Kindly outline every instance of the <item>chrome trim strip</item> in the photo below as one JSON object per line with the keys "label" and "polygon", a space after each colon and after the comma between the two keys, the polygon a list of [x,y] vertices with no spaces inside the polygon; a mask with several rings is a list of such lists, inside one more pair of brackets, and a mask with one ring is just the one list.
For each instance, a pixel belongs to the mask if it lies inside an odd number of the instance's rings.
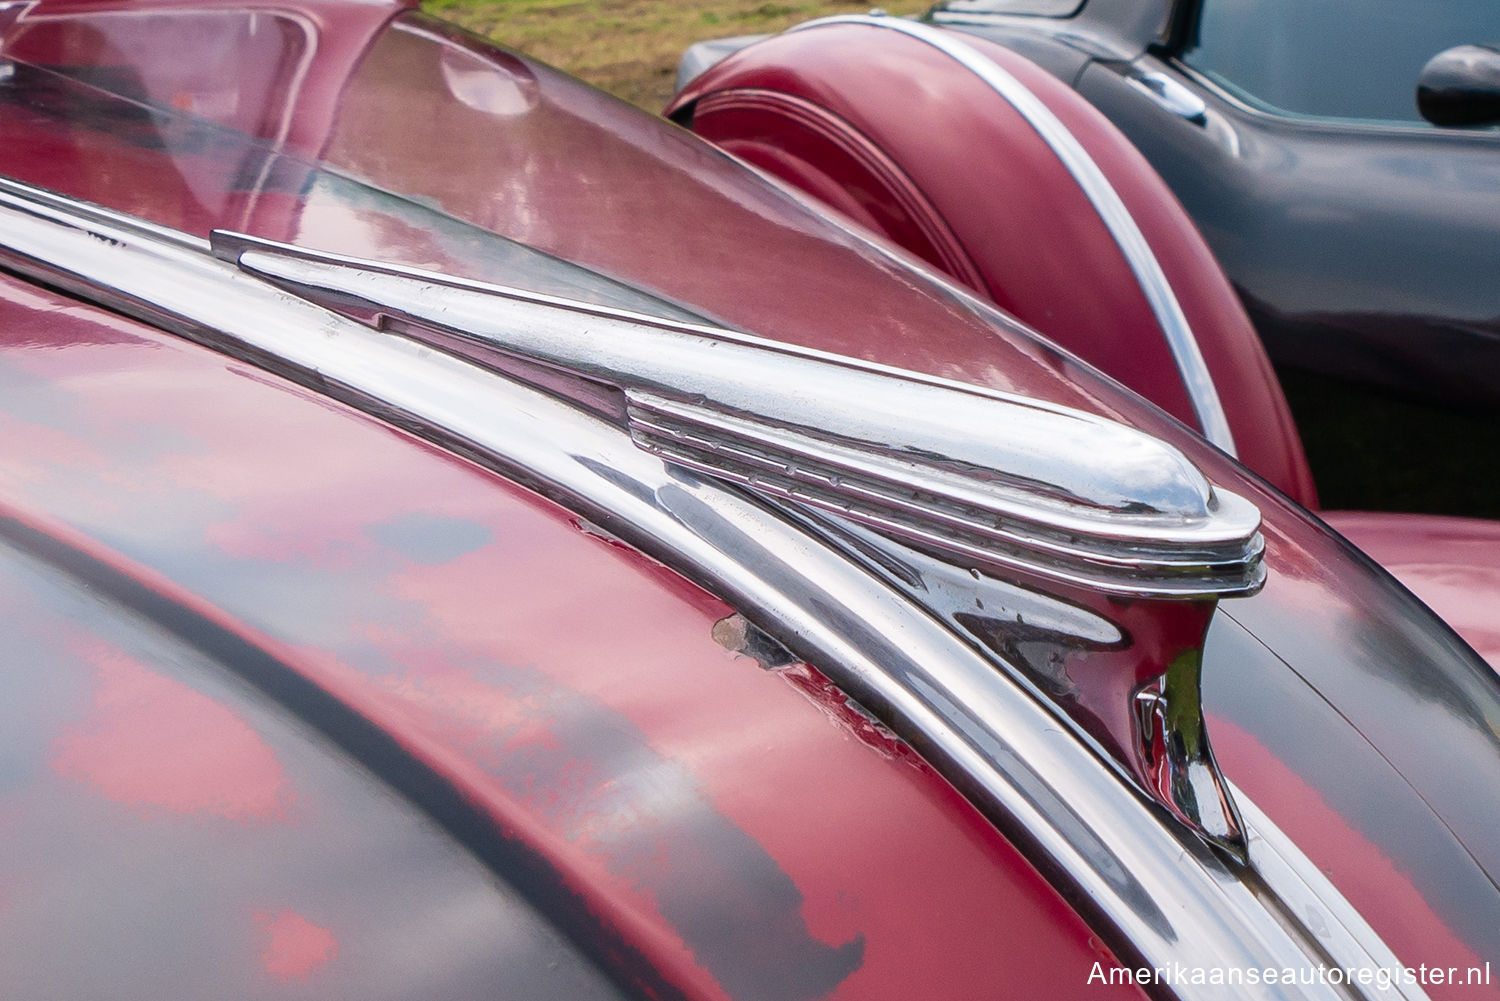
{"label": "chrome trim strip", "polygon": [[1200,598],[1253,592],[1263,581],[1258,510],[1238,496],[1214,489],[1179,451],[1153,437],[1092,415],[968,385],[767,340],[724,328],[677,322],[413,269],[329,254],[218,230],[211,239],[217,256],[350,318],[388,327],[418,325],[488,349],[491,356],[521,358],[624,391],[626,421],[640,446],[756,492],[817,507],[970,565],[996,566],[1132,597]]}
{"label": "chrome trim strip", "polygon": [[929,13],[931,17],[946,19],[950,17],[969,16],[977,18],[1001,18],[1021,20],[1032,19],[1061,19],[1073,16],[1083,7],[1084,0],[1027,0],[1021,3],[990,0],[989,4],[981,0],[943,0],[933,6]]}
{"label": "chrome trim strip", "polygon": [[1131,214],[1098,165],[1056,115],[1021,81],[950,31],[921,23],[887,16],[841,15],[814,20],[788,30],[801,31],[830,25],[853,24],[899,31],[939,50],[982,79],[1028,121],[1072,175],[1105,224],[1131,268],[1162,329],[1206,439],[1231,456],[1236,455],[1233,437],[1219,396],[1199,346],[1179,302],[1155,256]]}
{"label": "chrome trim strip", "polygon": [[[1407,967],[1315,864],[1276,826],[1243,791],[1228,783],[1244,822],[1251,863],[1264,881],[1305,928],[1312,931],[1333,960],[1333,965],[1344,970],[1403,971]],[[1390,984],[1368,984],[1364,996],[1381,1001],[1427,1001],[1428,995],[1418,983],[1405,984],[1400,976],[1392,976]]]}
{"label": "chrome trim strip", "polygon": [[[105,228],[118,227],[145,234],[160,242],[198,253],[211,253],[211,245],[209,240],[90,203],[81,202],[63,195],[0,176],[0,195],[11,195],[35,207],[53,210],[60,216],[68,216],[70,225]],[[0,232],[0,241],[5,237]]]}
{"label": "chrome trim strip", "polygon": [[1165,72],[1137,68],[1125,77],[1128,83],[1169,112],[1187,121],[1202,125],[1207,121],[1207,105],[1204,99]]}
{"label": "chrome trim strip", "polygon": [[[175,241],[164,241],[146,229],[103,224],[92,210],[69,212],[54,198],[31,198],[22,186],[8,183],[0,194],[0,265],[255,364],[436,441],[544,494],[727,600],[892,727],[995,822],[1103,933],[1123,962],[1249,969],[1303,968],[1323,962],[1313,937],[1249,880],[1139,797],[1020,686],[929,614],[829,547],[805,526],[734,490],[700,478],[640,449],[611,420],[411,339],[371,330]],[[1237,997],[1335,999],[1345,993],[1320,984],[1263,984]],[[1185,983],[1175,990],[1181,998],[1216,998],[1224,992]]]}

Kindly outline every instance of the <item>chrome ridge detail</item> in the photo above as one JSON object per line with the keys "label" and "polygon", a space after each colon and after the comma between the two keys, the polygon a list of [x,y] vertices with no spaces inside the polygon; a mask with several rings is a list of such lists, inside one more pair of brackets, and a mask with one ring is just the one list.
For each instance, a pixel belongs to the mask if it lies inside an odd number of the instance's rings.
{"label": "chrome ridge detail", "polygon": [[1206,440],[1227,453],[1235,456],[1235,445],[1221,401],[1203,355],[1180,304],[1162,268],[1136,222],[1099,166],[1062,122],[1023,82],[951,31],[902,18],[862,15],[837,15],[797,25],[788,31],[813,30],[822,26],[853,24],[898,31],[937,49],[980,78],[1029,122],[1075,179],[1107,227],[1134,274],[1164,334]]}
{"label": "chrome ridge detail", "polygon": [[[424,340],[372,329],[263,281],[180,241],[67,207],[15,183],[0,182],[0,265],[249,362],[444,445],[570,508],[581,517],[719,595],[890,726],[995,822],[1093,923],[1127,965],[1276,969],[1326,966],[1323,941],[1248,871],[1231,865],[1142,797],[1020,683],[937,617],[873,575],[796,517],[641,449],[611,417],[434,348]],[[1322,982],[1248,987],[1239,997],[1338,998],[1348,993]],[[1181,984],[1175,991],[1182,998],[1215,997],[1217,989]],[[1106,628],[1095,639],[1114,641]]]}
{"label": "chrome ridge detail", "polygon": [[764,494],[817,507],[967,566],[995,567],[1128,597],[1197,599],[1253,592],[1263,581],[1258,510],[1234,494],[1215,490],[1179,451],[1155,438],[1102,418],[985,389],[767,340],[727,329],[670,321],[381,263],[327,254],[222,231],[212,234],[214,252],[239,267],[333,310],[386,327],[425,327],[622,391],[630,433],[641,446],[689,467]]}

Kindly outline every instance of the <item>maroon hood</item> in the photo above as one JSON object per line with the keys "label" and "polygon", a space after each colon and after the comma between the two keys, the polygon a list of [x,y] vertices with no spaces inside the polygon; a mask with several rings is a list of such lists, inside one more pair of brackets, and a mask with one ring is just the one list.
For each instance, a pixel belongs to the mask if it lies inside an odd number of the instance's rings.
{"label": "maroon hood", "polygon": [[[452,948],[504,939],[540,971],[558,950],[577,950],[590,970],[557,997],[611,989],[711,997],[932,996],[1000,983],[1082,984],[1101,950],[1063,900],[953,790],[807,667],[773,675],[712,638],[732,609],[516,485],[250,367],[7,279],[0,328],[4,574],[20,678],[12,764],[0,773],[0,826],[15,845],[0,868],[0,935],[27,976],[49,976],[47,944],[74,918],[30,872],[75,871],[74,897],[104,894],[85,922],[100,963],[75,968],[79,995],[150,945],[176,943],[151,963],[337,995],[403,989],[381,963],[421,935],[441,925]],[[348,56],[291,91],[273,82],[241,104],[239,74],[188,62],[172,80],[131,62],[144,10],[197,23],[168,5],[73,19],[99,8],[42,4],[4,35],[16,71],[0,87],[0,173],[202,236],[212,227],[672,315],[698,315],[769,337],[994,387],[1113,417],[1173,441],[1216,482],[1253,499],[1265,513],[1270,577],[1263,594],[1223,608],[1210,634],[1205,699],[1227,772],[1309,853],[1406,961],[1466,967],[1500,946],[1499,852],[1485,790],[1500,788],[1500,696],[1494,676],[1445,627],[1318,523],[1149,404],[904,259],[845,230],[688,135],[513,54],[485,47],[417,14],[365,6],[346,33],[316,7],[255,9],[213,38],[255,39],[300,66],[308,18]],[[482,884],[470,911],[452,917],[410,886],[410,857],[440,886]],[[510,952],[452,960],[453,993],[486,980]],[[80,868],[78,848],[107,833],[119,850],[105,873]],[[153,891],[185,903],[154,926]]]}

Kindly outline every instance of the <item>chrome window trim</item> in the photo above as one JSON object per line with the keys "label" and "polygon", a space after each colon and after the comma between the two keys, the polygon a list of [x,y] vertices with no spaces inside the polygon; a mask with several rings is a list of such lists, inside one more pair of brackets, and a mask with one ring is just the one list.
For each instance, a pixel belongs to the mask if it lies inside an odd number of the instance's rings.
{"label": "chrome window trim", "polygon": [[1230,456],[1236,455],[1234,441],[1223,406],[1201,350],[1179,302],[1161,266],[1131,214],[1098,165],[1056,115],[1020,80],[951,31],[918,22],[885,16],[841,15],[811,21],[788,30],[795,32],[835,25],[859,25],[898,31],[943,53],[977,76],[1024,117],[1071,174],[1104,223],[1128,263],[1163,332],[1205,438]]}
{"label": "chrome window trim", "polygon": [[[1180,56],[1155,57],[1158,63],[1200,89],[1225,108],[1257,125],[1311,133],[1318,136],[1330,133],[1355,137],[1376,135],[1415,139],[1440,136],[1446,141],[1468,141],[1494,144],[1500,137],[1500,132],[1493,128],[1472,129],[1445,127],[1413,122],[1325,117],[1298,114],[1259,102],[1246,92],[1239,93],[1225,81],[1184,61]],[[1142,66],[1152,56],[1137,61]]]}
{"label": "chrome window trim", "polygon": [[[929,614],[821,541],[802,524],[735,490],[709,481],[637,448],[623,429],[594,413],[406,337],[377,331],[294,296],[180,241],[107,220],[93,210],[70,211],[63,199],[34,197],[24,185],[0,183],[0,266],[254,364],[445,445],[550,498],[729,601],[895,729],[1020,845],[1069,900],[1095,920],[1125,964],[1268,969],[1320,967],[1328,960],[1316,939],[1252,872],[1231,866],[1140,798],[1022,688]],[[1318,983],[1263,985],[1238,997],[1338,999],[1348,993]],[[1219,998],[1223,991],[1183,984],[1174,993],[1183,998]]]}

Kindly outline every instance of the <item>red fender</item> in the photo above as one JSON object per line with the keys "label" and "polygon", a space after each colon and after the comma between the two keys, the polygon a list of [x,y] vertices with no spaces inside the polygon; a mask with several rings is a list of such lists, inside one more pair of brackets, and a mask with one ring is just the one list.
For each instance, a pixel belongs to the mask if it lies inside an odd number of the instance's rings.
{"label": "red fender", "polygon": [[1495,609],[1500,606],[1500,522],[1448,516],[1375,512],[1330,512],[1323,515],[1328,524],[1380,564],[1440,616],[1489,663],[1500,672],[1500,624],[1496,623]]}
{"label": "red fender", "polygon": [[[783,34],[741,51],[703,74],[679,95],[667,113],[723,148],[796,186],[917,255],[1201,431],[1201,427],[1163,331],[1126,257],[1079,183],[1032,125],[978,75],[936,48],[901,32],[863,24],[835,23]],[[1070,130],[1118,193],[1153,251],[1196,337],[1223,406],[1241,460],[1306,507],[1316,506],[1315,488],[1286,401],[1249,319],[1192,222],[1161,179],[1124,136],[1071,89],[1019,55],[981,39],[960,38],[1019,80]]]}

